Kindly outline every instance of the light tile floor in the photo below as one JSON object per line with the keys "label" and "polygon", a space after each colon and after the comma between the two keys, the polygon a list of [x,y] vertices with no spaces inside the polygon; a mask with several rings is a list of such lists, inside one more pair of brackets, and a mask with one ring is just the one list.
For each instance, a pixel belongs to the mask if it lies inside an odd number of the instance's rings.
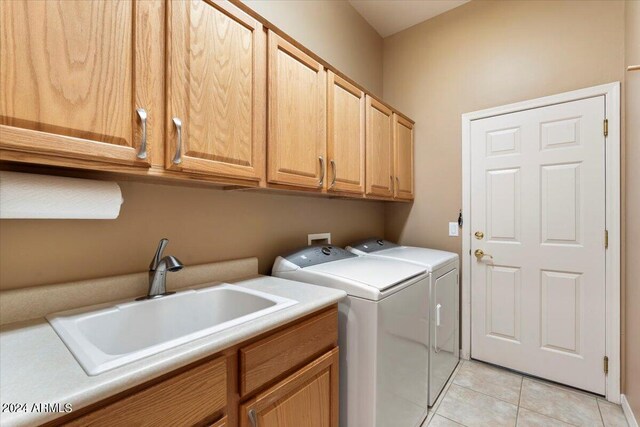
{"label": "light tile floor", "polygon": [[508,426],[529,427],[595,426],[610,427],[628,427],[620,406],[610,403],[598,396],[525,376],[480,362],[472,361],[461,361],[424,422],[422,427],[449,427],[453,426],[482,427],[494,427]]}

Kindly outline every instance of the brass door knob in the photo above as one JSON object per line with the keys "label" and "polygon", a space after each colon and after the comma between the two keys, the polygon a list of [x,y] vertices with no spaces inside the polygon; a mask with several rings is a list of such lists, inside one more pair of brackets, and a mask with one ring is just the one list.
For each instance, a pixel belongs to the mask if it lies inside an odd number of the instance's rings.
{"label": "brass door knob", "polygon": [[480,231],[476,231],[474,235],[475,235],[476,239],[480,240],[483,239],[484,235],[484,233]]}
{"label": "brass door knob", "polygon": [[477,261],[481,261],[484,256],[491,258],[492,260],[493,258],[491,255],[484,253],[485,252],[481,249],[476,249],[474,252],[475,257],[476,255]]}

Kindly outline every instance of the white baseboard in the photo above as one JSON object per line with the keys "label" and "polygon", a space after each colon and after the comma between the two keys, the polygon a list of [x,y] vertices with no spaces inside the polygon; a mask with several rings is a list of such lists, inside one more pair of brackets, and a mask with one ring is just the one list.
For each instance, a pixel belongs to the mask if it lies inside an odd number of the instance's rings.
{"label": "white baseboard", "polygon": [[629,427],[639,427],[638,422],[634,415],[630,406],[624,394],[622,394],[621,397],[621,405]]}

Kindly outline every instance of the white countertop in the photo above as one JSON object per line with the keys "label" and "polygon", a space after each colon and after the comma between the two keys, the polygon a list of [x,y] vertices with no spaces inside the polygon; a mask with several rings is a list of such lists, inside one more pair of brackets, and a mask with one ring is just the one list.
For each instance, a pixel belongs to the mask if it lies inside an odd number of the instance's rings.
{"label": "white countertop", "polygon": [[[347,295],[343,291],[266,276],[259,276],[231,283],[244,287],[296,300],[298,304],[143,359],[95,376],[88,376],[46,320],[41,319],[4,325],[0,330],[0,402],[3,406],[0,416],[0,425],[5,426],[23,426],[40,424],[65,415],[65,412],[31,412],[34,404],[45,405],[59,404],[62,409],[68,402],[76,410],[208,356],[338,302]],[[27,405],[27,411],[7,412],[5,404]]]}

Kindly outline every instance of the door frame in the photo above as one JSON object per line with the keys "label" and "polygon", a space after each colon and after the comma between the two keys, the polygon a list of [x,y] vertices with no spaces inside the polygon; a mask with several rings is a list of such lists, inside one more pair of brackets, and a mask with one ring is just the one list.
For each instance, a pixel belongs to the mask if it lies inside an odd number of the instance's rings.
{"label": "door frame", "polygon": [[510,113],[532,109],[599,96],[605,96],[605,117],[608,121],[608,132],[605,153],[606,228],[608,232],[609,245],[605,253],[605,287],[606,335],[605,339],[606,353],[609,359],[609,370],[605,381],[606,399],[614,403],[620,403],[620,354],[621,302],[620,298],[621,276],[621,172],[620,97],[620,81],[577,90],[497,107],[473,112],[462,114],[462,212],[464,220],[462,227],[462,255],[461,348],[461,358],[469,360],[471,352],[471,277],[470,273],[471,261],[471,229],[470,225],[471,211],[471,125],[472,121]]}

